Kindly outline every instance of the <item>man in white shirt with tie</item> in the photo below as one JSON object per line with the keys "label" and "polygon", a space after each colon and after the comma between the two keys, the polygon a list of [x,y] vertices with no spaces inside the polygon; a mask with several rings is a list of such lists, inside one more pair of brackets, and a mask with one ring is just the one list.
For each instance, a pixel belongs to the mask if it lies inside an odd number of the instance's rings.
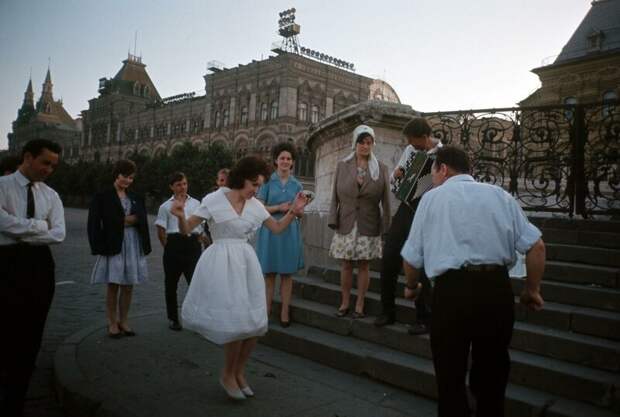
{"label": "man in white shirt with tie", "polygon": [[57,193],[43,182],[54,170],[58,164],[61,151],[60,145],[48,140],[38,139],[27,142],[22,151],[22,161],[16,173],[0,177],[0,262],[2,269],[0,276],[0,315],[3,321],[2,331],[4,336],[0,346],[0,416],[21,416],[30,378],[34,369],[48,312],[52,301],[55,285],[55,265],[48,245],[62,242],[65,237],[64,209]]}
{"label": "man in white shirt with tie", "polygon": [[438,417],[470,417],[470,412],[465,385],[470,349],[472,359],[469,381],[470,389],[476,401],[476,416],[502,417],[504,413],[504,397],[510,369],[510,359],[508,351],[514,323],[514,298],[507,269],[516,261],[516,251],[526,254],[527,274],[520,302],[535,310],[541,309],[544,303],[540,293],[540,285],[545,263],[545,248],[539,229],[530,223],[515,199],[498,186],[476,182],[470,174],[470,163],[466,152],[452,146],[447,146],[438,150],[431,171],[434,188],[423,196],[414,219],[408,239],[402,249],[403,264],[407,280],[404,298],[414,298],[418,279],[423,269],[434,284],[430,338],[438,390]]}

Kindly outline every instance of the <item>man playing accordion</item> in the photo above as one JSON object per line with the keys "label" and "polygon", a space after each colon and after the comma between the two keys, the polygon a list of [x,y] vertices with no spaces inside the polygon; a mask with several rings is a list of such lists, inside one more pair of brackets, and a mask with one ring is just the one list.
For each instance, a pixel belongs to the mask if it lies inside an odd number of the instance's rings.
{"label": "man playing accordion", "polygon": [[[430,125],[423,117],[415,117],[407,123],[403,129],[403,134],[409,144],[405,149],[392,175],[393,190],[396,196],[401,202],[392,222],[384,242],[381,276],[381,291],[382,313],[375,321],[376,327],[394,323],[395,319],[395,294],[397,278],[402,265],[401,250],[408,236],[417,206],[422,196],[431,186],[431,168],[435,152],[443,145],[432,137]],[[423,334],[428,332],[431,316],[430,282],[423,273],[419,281],[420,294],[416,299],[416,323],[409,328],[409,334]]]}

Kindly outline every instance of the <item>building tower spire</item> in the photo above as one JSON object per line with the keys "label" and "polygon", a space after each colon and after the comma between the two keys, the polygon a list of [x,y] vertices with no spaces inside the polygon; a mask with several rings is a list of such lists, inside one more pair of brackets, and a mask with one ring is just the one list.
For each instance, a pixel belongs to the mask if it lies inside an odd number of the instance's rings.
{"label": "building tower spire", "polygon": [[32,81],[31,76],[24,94],[24,99],[21,107],[18,111],[18,115],[17,120],[18,123],[27,123],[34,114],[35,113],[34,98],[34,94],[32,85]]}
{"label": "building tower spire", "polygon": [[53,85],[51,79],[51,72],[49,66],[48,68],[44,83],[43,83],[41,96],[37,104],[37,111],[46,113],[50,113],[54,101],[53,96]]}

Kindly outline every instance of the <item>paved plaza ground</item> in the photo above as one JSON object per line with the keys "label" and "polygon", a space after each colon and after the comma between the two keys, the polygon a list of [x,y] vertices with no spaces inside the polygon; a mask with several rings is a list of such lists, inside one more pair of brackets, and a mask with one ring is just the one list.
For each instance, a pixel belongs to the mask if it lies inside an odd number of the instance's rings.
{"label": "paved plaza ground", "polygon": [[[161,262],[162,249],[152,232],[154,252],[148,257],[150,281],[135,288],[130,318],[138,337],[115,340],[105,337],[104,286],[89,284],[89,278],[94,259],[90,254],[86,233],[86,210],[68,208],[66,212],[67,237],[64,243],[53,248],[57,266],[56,291],[46,328],[42,350],[29,394],[25,413],[27,417],[44,416],[58,417],[66,415],[55,399],[53,384],[54,355],[56,355],[57,378],[65,392],[73,401],[82,400],[72,409],[83,415],[96,411],[97,416],[309,416],[343,417],[348,416],[435,416],[435,406],[433,402],[364,378],[337,371],[310,361],[259,345],[248,368],[248,378],[258,396],[241,404],[229,401],[217,383],[222,357],[221,348],[188,331],[173,332],[168,329],[165,315],[163,273]],[[181,282],[179,296],[183,297],[187,286]]]}

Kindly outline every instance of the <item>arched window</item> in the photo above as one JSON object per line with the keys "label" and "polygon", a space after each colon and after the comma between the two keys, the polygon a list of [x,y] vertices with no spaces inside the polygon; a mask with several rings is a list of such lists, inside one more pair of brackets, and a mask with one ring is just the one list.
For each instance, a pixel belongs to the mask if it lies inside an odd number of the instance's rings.
{"label": "arched window", "polygon": [[139,96],[141,91],[140,84],[136,82],[135,82],[133,87],[133,91],[134,95]]}
{"label": "arched window", "polygon": [[603,117],[607,117],[614,112],[615,108],[617,104],[614,102],[618,100],[618,95],[614,90],[609,90],[604,92],[602,98],[603,103],[602,114]]}
{"label": "arched window", "polygon": [[267,105],[267,103],[262,103],[261,105],[261,109],[260,118],[262,121],[266,121],[268,116]]}
{"label": "arched window", "polygon": [[148,97],[149,95],[149,87],[145,85],[144,88],[144,97]]}
{"label": "arched window", "polygon": [[248,108],[247,106],[243,106],[241,110],[240,122],[242,126],[247,126],[248,118]]}
{"label": "arched window", "polygon": [[219,128],[220,126],[220,113],[221,112],[217,111],[215,113],[215,128]]}
{"label": "arched window", "polygon": [[277,119],[278,115],[278,103],[277,101],[273,101],[271,104],[271,108],[270,119],[273,120]]}
{"label": "arched window", "polygon": [[314,123],[318,123],[319,119],[319,107],[316,105],[312,105],[311,112],[311,122]]}
{"label": "arched window", "polygon": [[298,110],[298,119],[302,121],[306,121],[307,119],[307,104],[305,103],[299,103]]}
{"label": "arched window", "polygon": [[227,109],[223,111],[223,126],[226,127],[229,125],[229,110]]}
{"label": "arched window", "polygon": [[[569,108],[565,109],[564,113],[567,120],[571,121],[573,119],[574,115],[574,106],[573,108]],[[573,106],[577,104],[577,100],[575,97],[571,96],[564,99],[564,104]]]}

